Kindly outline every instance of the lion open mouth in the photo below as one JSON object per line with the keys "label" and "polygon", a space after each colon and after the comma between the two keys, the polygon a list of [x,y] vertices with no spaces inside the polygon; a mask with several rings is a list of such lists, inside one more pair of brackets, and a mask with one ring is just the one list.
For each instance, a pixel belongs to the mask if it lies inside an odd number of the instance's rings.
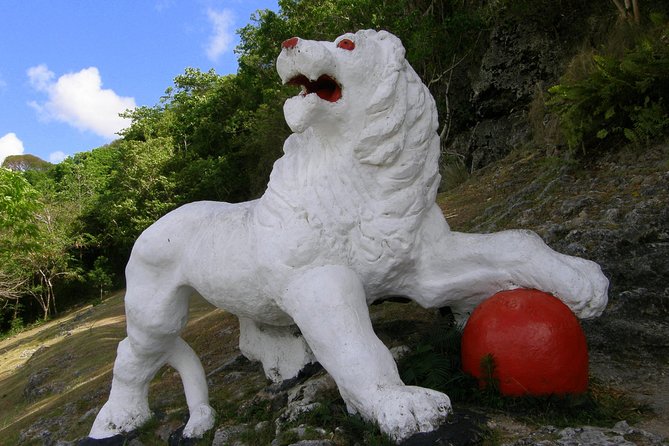
{"label": "lion open mouth", "polygon": [[302,87],[302,95],[306,95],[314,93],[318,95],[321,99],[331,102],[337,102],[342,96],[341,86],[330,76],[326,75],[322,75],[315,81],[311,81],[304,75],[301,74],[294,77],[287,82],[288,85],[296,85]]}

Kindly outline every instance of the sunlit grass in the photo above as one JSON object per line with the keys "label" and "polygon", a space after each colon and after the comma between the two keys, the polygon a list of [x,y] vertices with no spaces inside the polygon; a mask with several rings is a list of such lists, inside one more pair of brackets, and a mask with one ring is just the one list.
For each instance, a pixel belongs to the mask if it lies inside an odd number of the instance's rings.
{"label": "sunlit grass", "polygon": [[[125,337],[125,320],[122,293],[116,293],[94,307],[89,305],[0,341],[0,437],[3,444],[19,444],[20,433],[39,422],[62,424],[54,427],[70,441],[86,436],[93,421],[95,412],[107,399],[118,342]],[[236,322],[233,316],[214,308],[199,297],[191,299],[191,320],[183,335],[201,355],[206,369],[218,364],[218,357],[234,351],[237,341]],[[155,409],[175,419],[175,426],[179,425],[187,411],[179,376],[167,366],[152,383],[150,398]],[[235,327],[223,337],[221,333],[221,321],[224,326]],[[181,409],[171,411],[170,405]]]}

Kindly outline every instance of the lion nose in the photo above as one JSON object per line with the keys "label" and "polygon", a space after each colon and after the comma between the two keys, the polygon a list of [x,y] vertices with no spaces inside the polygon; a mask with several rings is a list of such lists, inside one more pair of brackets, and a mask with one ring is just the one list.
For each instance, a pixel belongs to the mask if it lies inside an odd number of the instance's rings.
{"label": "lion nose", "polygon": [[282,47],[287,49],[291,49],[296,47],[299,41],[299,37],[293,37],[291,38],[286,40],[282,42]]}

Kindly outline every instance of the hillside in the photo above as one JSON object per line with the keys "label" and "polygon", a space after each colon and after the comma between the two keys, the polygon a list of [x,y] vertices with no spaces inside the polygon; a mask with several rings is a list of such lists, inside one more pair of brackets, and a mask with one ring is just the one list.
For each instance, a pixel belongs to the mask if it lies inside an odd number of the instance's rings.
{"label": "hillside", "polygon": [[[609,308],[601,318],[583,323],[591,350],[591,370],[595,391],[625,400],[604,430],[589,433],[589,438],[623,436],[636,444],[662,444],[658,438],[669,436],[669,297],[666,286],[669,227],[669,145],[664,144],[642,154],[627,150],[587,167],[544,158],[533,152],[518,150],[474,174],[463,184],[438,198],[454,230],[483,232],[514,227],[533,228],[559,251],[585,256],[601,263],[612,284]],[[0,342],[0,444],[70,445],[85,436],[108,391],[116,345],[124,335],[122,293],[115,293],[98,305],[82,307],[60,318]],[[269,386],[259,365],[244,360],[237,351],[238,324],[233,316],[210,306],[197,297],[192,299],[190,322],[184,336],[201,357],[208,376],[213,404],[219,414],[216,445],[226,437],[242,439],[246,445],[268,444],[276,438],[279,445],[293,444],[301,438],[331,440],[322,444],[348,444],[358,434],[363,444],[383,444],[371,428],[348,421],[332,383],[320,370],[306,382],[322,406],[311,416],[300,416],[296,422],[285,423],[287,409],[297,412],[311,402],[302,382],[281,388]],[[563,430],[547,427],[525,414],[469,402],[463,407],[486,418],[484,440],[488,444],[556,444]],[[157,417],[132,440],[135,446],[164,444],[188,414],[177,373],[166,367],[152,383],[150,400]],[[387,303],[372,307],[372,317],[379,336],[390,346],[412,345],[417,335],[440,320],[438,313],[403,304]],[[282,434],[276,435],[274,417],[284,418]],[[612,429],[614,420],[627,420],[633,429],[619,423],[617,435]],[[211,444],[214,433],[200,444]],[[290,429],[305,423],[309,428]],[[580,444],[592,444],[576,436]]]}
{"label": "hillside", "polygon": [[664,436],[669,435],[669,409],[666,391],[669,387],[669,291],[667,287],[669,247],[669,147],[665,142],[643,153],[628,149],[607,156],[587,167],[544,157],[532,151],[515,151],[503,161],[489,166],[453,192],[442,196],[441,205],[453,226],[464,231],[485,232],[511,228],[529,228],[540,234],[548,244],[558,251],[591,259],[599,263],[610,280],[610,300],[606,311],[600,318],[583,323],[591,350],[591,369],[594,375],[650,404],[661,418],[647,423]]}

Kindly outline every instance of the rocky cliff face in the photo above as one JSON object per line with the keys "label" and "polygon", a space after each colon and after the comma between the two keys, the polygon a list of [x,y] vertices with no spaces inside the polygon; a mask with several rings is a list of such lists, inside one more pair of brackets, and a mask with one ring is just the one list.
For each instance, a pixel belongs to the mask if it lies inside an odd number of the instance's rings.
{"label": "rocky cliff face", "polygon": [[[515,227],[526,227],[536,230],[553,249],[564,253],[588,258],[599,263],[610,280],[610,304],[602,317],[585,323],[592,347],[618,356],[651,357],[659,359],[669,357],[669,186],[669,144],[662,144],[643,154],[611,155],[589,169],[566,165],[546,167],[546,160],[531,153],[528,158],[509,157],[510,165],[500,163],[490,167],[480,176],[485,185],[465,187],[465,194],[476,191],[477,199],[494,197],[474,220],[462,224],[473,232],[485,232]],[[508,195],[495,197],[494,189],[500,189]]]}
{"label": "rocky cliff face", "polygon": [[596,40],[610,19],[610,3],[595,1],[587,4],[531,5],[527,8],[547,8],[543,11],[506,10],[484,37],[483,54],[469,70],[468,86],[457,93],[468,96],[467,106],[473,109],[475,118],[451,138],[448,150],[463,157],[468,170],[478,172],[473,180],[491,184],[483,185],[471,184],[453,194],[465,194],[470,203],[451,196],[446,200],[458,208],[444,211],[457,213],[456,228],[463,214],[473,219],[461,222],[464,231],[486,232],[513,227],[526,227],[536,230],[553,248],[565,253],[589,258],[600,263],[611,281],[611,302],[603,317],[584,323],[594,350],[618,357],[628,356],[660,359],[669,357],[669,180],[669,146],[665,143],[652,148],[610,148],[609,154],[588,163],[581,161],[576,163],[545,157],[550,148],[534,141],[528,115],[529,105],[537,94],[556,84],[569,63],[584,44]]}
{"label": "rocky cliff face", "polygon": [[464,157],[466,166],[473,171],[502,158],[513,148],[526,143],[531,139],[531,126],[528,120],[528,108],[534,97],[557,83],[569,62],[589,35],[594,33],[602,20],[602,1],[586,2],[565,2],[549,5],[542,2],[525,6],[531,10],[503,10],[495,25],[482,36],[484,51],[469,68],[467,82],[455,94],[460,96],[452,101],[473,109],[473,119],[463,125],[447,143],[450,151]]}

